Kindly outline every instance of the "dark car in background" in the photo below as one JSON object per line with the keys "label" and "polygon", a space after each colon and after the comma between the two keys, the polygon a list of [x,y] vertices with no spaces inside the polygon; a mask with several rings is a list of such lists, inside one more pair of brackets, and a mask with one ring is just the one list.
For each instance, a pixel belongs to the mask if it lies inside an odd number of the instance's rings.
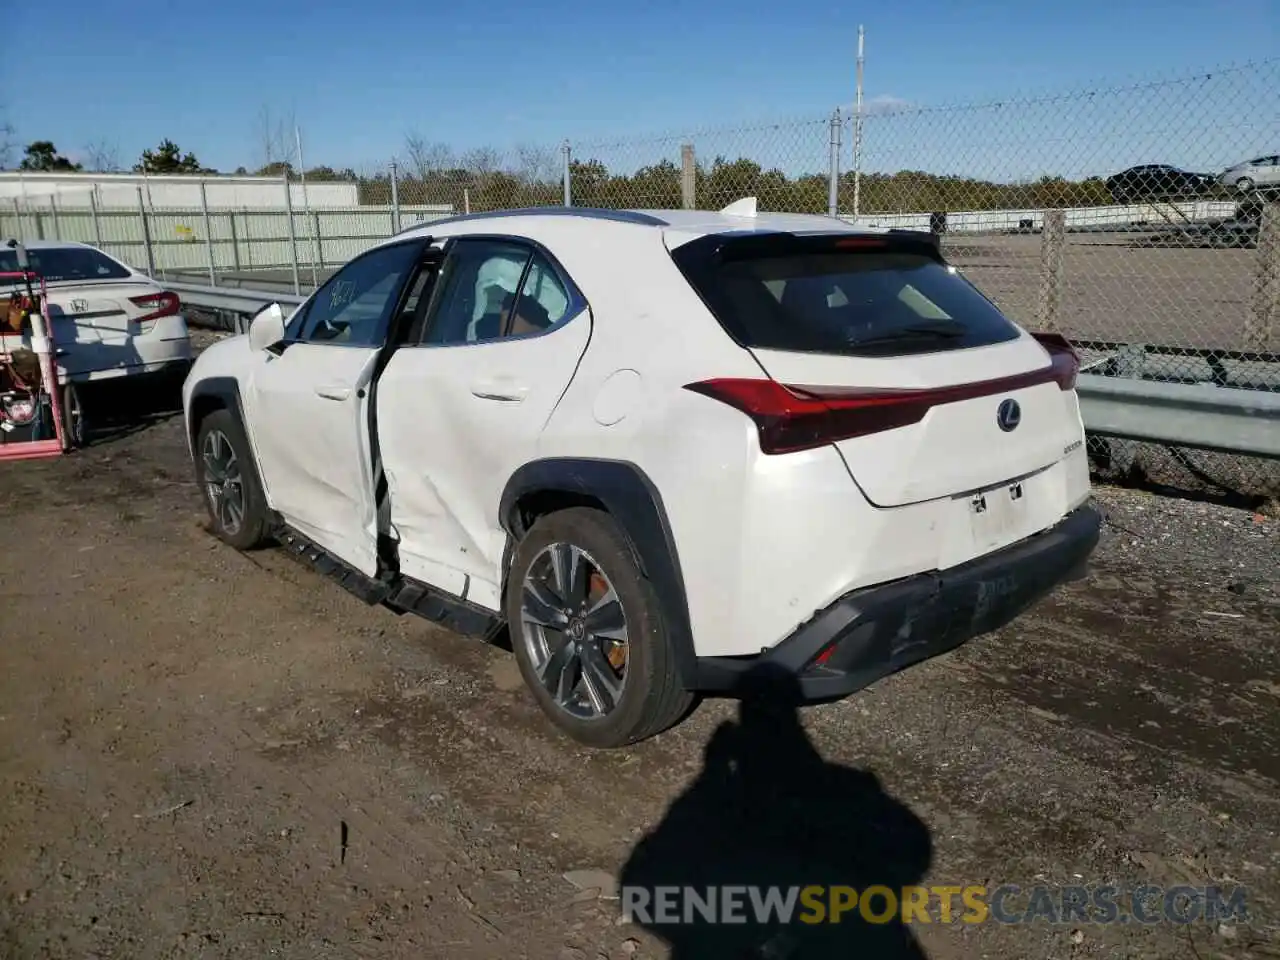
{"label": "dark car in background", "polygon": [[1191,172],[1169,165],[1152,164],[1131,167],[1112,176],[1105,181],[1108,192],[1117,203],[1128,203],[1154,200],[1187,199],[1201,196],[1213,189],[1217,178],[1211,175]]}

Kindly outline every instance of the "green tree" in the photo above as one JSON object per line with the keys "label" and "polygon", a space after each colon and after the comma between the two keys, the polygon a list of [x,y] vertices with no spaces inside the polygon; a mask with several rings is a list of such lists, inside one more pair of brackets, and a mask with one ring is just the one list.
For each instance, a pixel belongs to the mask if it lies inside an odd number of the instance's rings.
{"label": "green tree", "polygon": [[144,150],[139,161],[134,167],[135,172],[158,174],[187,174],[207,172],[213,172],[202,167],[194,154],[188,151],[184,156],[176,144],[166,138],[158,146],[155,150]]}
{"label": "green tree", "polygon": [[21,163],[19,169],[26,171],[82,171],[82,165],[78,163],[73,163],[67,158],[60,155],[51,141],[34,141],[26,147],[24,153],[24,158]]}

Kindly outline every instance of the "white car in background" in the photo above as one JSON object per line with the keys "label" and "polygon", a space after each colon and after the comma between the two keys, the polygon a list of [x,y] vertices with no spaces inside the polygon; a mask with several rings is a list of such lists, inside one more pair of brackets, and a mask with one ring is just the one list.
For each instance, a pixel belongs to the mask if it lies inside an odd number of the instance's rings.
{"label": "white car in background", "polygon": [[[46,284],[60,379],[64,385],[63,407],[72,415],[67,419],[79,433],[84,429],[80,391],[82,385],[126,378],[148,378],[177,387],[185,377],[192,362],[192,348],[179,297],[144,274],[91,246],[77,242],[33,240],[24,242],[32,270],[43,278]],[[0,273],[18,271],[17,251],[6,244],[0,245]],[[0,333],[0,351],[13,351],[29,340],[29,333]],[[25,285],[10,278],[0,278],[0,303],[15,294],[25,294]]]}
{"label": "white car in background", "polygon": [[1223,186],[1237,191],[1242,194],[1248,194],[1254,191],[1267,192],[1280,190],[1280,155],[1274,155],[1254,158],[1229,168],[1218,177]]}
{"label": "white car in background", "polygon": [[538,704],[561,729],[585,744],[616,748],[677,723],[700,693],[739,695],[765,682],[802,701],[833,700],[1002,625],[1083,568],[1099,537],[1075,385],[1079,359],[1061,339],[1024,332],[948,264],[929,234],[860,230],[834,218],[761,213],[748,201],[719,212],[548,208],[462,216],[411,229],[355,257],[288,316],[275,304],[256,315],[247,334],[221,341],[199,355],[183,390],[190,447],[215,532],[239,550],[277,540],[371,604],[419,614],[469,635],[492,636],[506,623],[522,674]]}

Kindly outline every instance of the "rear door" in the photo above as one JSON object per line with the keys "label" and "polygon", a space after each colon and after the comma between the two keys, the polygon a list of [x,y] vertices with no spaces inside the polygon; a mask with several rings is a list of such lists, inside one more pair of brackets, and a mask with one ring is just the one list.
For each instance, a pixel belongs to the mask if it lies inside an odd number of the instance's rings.
{"label": "rear door", "polygon": [[768,377],[831,409],[813,418],[818,437],[829,435],[867,499],[877,506],[892,507],[970,493],[1022,478],[1056,463],[1080,436],[1079,409],[1044,347],[1005,318],[989,300],[942,260],[932,242],[922,237],[847,234],[803,237],[779,234],[740,239],[708,237],[674,250],[676,260],[730,335],[754,355]]}
{"label": "rear door", "polygon": [[540,434],[568,386],[589,339],[592,321],[584,299],[549,254],[517,238],[464,238],[453,243],[435,287],[423,336],[396,349],[378,380],[376,410],[381,461],[386,478],[392,526],[403,574],[498,610],[502,561],[506,536],[499,519],[500,500],[507,481],[519,466],[537,457]]}

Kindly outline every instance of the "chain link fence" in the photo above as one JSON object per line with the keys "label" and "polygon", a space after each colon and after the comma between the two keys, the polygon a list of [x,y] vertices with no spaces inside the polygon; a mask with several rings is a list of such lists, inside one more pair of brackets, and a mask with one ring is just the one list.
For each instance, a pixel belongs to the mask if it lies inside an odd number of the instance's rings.
{"label": "chain link fence", "polygon": [[[939,235],[948,258],[1015,320],[1026,327],[1064,332],[1096,371],[1280,391],[1280,58],[1161,79],[956,106],[919,105],[873,96],[855,113],[848,105],[822,116],[658,136],[461,150],[411,135],[397,158],[359,168],[262,185],[277,201],[230,209],[202,187],[199,204],[171,206],[134,186],[115,200],[101,195],[86,209],[52,195],[0,199],[0,233],[91,241],[159,275],[251,286],[275,283],[303,291],[364,248],[402,229],[455,214],[547,205],[716,209],[751,195],[763,210],[832,214],[868,226],[929,230]],[[1097,440],[1091,443],[1101,471],[1161,474],[1175,482],[1238,489],[1280,490],[1276,466]]]}

